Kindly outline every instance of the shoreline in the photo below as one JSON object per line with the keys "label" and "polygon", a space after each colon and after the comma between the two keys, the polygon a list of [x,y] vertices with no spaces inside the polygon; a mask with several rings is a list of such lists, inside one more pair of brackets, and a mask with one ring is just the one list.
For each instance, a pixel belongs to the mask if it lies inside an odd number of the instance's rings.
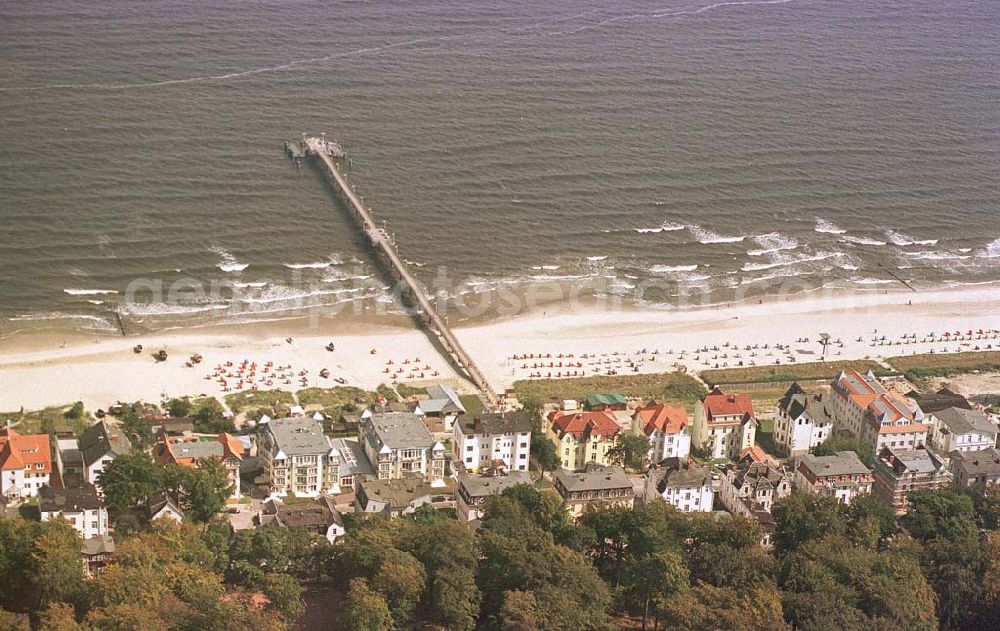
{"label": "shoreline", "polygon": [[[584,305],[550,303],[519,315],[456,325],[455,334],[498,391],[537,372],[510,358],[520,354],[613,354],[637,364],[627,370],[644,373],[669,372],[678,364],[696,372],[727,363],[774,361],[766,356],[713,358],[696,350],[705,346],[788,345],[785,361],[820,361],[818,334],[824,332],[843,341],[843,347],[832,350],[826,359],[855,359],[946,350],[941,343],[906,346],[869,346],[876,329],[891,342],[905,334],[977,329],[1000,330],[1000,288],[977,287],[918,292],[825,292],[707,307],[673,308],[618,307],[612,310],[596,308],[589,299]],[[32,409],[82,400],[89,409],[103,408],[120,399],[157,402],[164,396],[227,395],[218,382],[204,378],[218,365],[246,360],[260,364],[291,365],[296,373],[305,369],[308,387],[335,387],[339,377],[349,385],[369,389],[391,382],[391,375],[420,358],[419,372],[399,374],[397,378],[414,385],[445,381],[468,393],[472,388],[438,355],[427,336],[405,316],[383,316],[375,319],[301,318],[240,325],[216,325],[127,338],[83,339],[62,346],[59,336],[36,336],[29,344],[0,341],[0,410]],[[262,389],[281,388],[295,391],[303,387],[297,379],[295,384],[255,384]],[[202,364],[189,368],[183,364],[196,351],[205,357]],[[157,363],[150,355],[162,347],[170,353],[167,362]],[[615,365],[602,364],[576,370],[605,370]],[[316,376],[323,367],[331,371],[329,380]],[[145,346],[142,355],[131,352],[135,343]],[[332,354],[324,349],[331,340],[337,348]],[[658,362],[649,360],[653,350],[659,350]]]}

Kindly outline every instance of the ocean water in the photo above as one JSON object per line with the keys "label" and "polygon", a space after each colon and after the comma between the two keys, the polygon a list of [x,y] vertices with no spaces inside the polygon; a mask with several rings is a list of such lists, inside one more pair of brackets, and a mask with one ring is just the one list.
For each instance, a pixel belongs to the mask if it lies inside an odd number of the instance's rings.
{"label": "ocean water", "polygon": [[719,2],[682,0],[611,3],[583,0],[258,1],[50,0],[0,3],[0,335],[47,326],[114,332],[119,316],[130,331],[278,317],[305,306],[333,312],[361,296],[377,305],[388,301],[381,278],[357,231],[315,172],[286,161],[280,146],[303,132],[326,132],[348,148],[350,179],[392,233],[418,276],[453,297],[490,288],[594,283],[595,291],[628,296],[636,286],[656,285],[642,300],[670,305],[686,292],[703,291],[722,301],[742,291],[772,293],[791,279],[814,288],[832,283],[869,290],[898,287],[900,278],[919,288],[1000,281],[1000,2],[940,0]]}

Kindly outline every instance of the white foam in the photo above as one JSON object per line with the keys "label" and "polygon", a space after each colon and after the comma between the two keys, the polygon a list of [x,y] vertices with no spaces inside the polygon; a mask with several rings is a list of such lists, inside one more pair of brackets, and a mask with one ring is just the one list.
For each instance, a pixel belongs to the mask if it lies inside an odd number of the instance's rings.
{"label": "white foam", "polygon": [[714,233],[694,224],[688,228],[694,238],[702,244],[709,244],[732,243],[741,242],[746,238],[743,236],[725,236]]}
{"label": "white foam", "polygon": [[98,289],[63,289],[64,293],[75,296],[98,295],[110,295],[117,294],[118,290]]}
{"label": "white foam", "polygon": [[87,302],[93,305],[100,305],[104,304],[104,301],[98,300],[88,300]]}
{"label": "white foam", "polygon": [[604,255],[600,256],[592,256],[586,257],[586,260],[594,262],[606,260],[608,257],[607,255]]}
{"label": "white foam", "polygon": [[239,272],[248,268],[249,264],[240,263],[234,256],[225,250],[221,249],[215,249],[215,251],[219,257],[218,269],[224,272]]}
{"label": "white foam", "polygon": [[853,283],[861,285],[876,285],[891,284],[898,281],[887,279],[863,278],[858,278],[856,279],[852,279]]}
{"label": "white foam", "polygon": [[186,305],[159,303],[131,303],[122,308],[122,312],[129,315],[138,316],[179,315],[186,315],[216,311],[222,311],[231,307],[226,304],[214,304]]}
{"label": "white foam", "polygon": [[265,282],[234,282],[233,286],[237,288],[263,288],[268,284]]}
{"label": "white foam", "polygon": [[844,230],[832,223],[820,217],[816,217],[816,225],[814,229],[817,233],[837,234],[839,235],[847,232]]}
{"label": "white foam", "polygon": [[962,260],[971,258],[971,255],[958,254],[944,251],[924,251],[920,252],[904,252],[903,254],[914,259],[923,260]]}
{"label": "white foam", "polygon": [[860,268],[856,265],[850,264],[845,264],[841,266],[842,269],[850,271],[856,271]]}
{"label": "white foam", "polygon": [[538,271],[543,270],[548,271],[552,271],[560,269],[560,265],[543,265],[541,266],[533,266],[532,269]]}
{"label": "white foam", "polygon": [[799,247],[798,241],[793,238],[784,236],[776,232],[766,234],[753,237],[753,240],[761,246],[761,249],[749,250],[746,255],[753,256],[762,256],[767,254],[771,254],[787,250],[793,250]]}
{"label": "white foam", "polygon": [[839,240],[843,243],[861,245],[884,246],[888,244],[884,241],[865,237],[861,237],[846,235]]}
{"label": "white foam", "polygon": [[981,251],[975,255],[979,258],[988,258],[986,259],[1000,258],[1000,237],[990,243]]}
{"label": "white foam", "polygon": [[889,241],[895,245],[902,247],[916,245],[936,245],[939,241],[939,239],[929,239],[921,240],[913,238],[891,230],[887,230],[886,234]]}
{"label": "white foam", "polygon": [[695,264],[693,265],[681,265],[677,266],[659,265],[654,265],[649,268],[650,273],[655,274],[669,274],[679,272],[690,272],[696,270],[699,266]]}
{"label": "white foam", "polygon": [[289,269],[325,269],[331,266],[331,262],[328,261],[324,262],[302,263],[293,264],[289,264],[287,263],[283,265]]}
{"label": "white foam", "polygon": [[769,263],[746,263],[742,268],[743,272],[761,271],[775,268],[799,265],[805,263],[820,261],[832,258],[844,256],[843,252],[820,252],[814,255],[795,257],[779,257]]}

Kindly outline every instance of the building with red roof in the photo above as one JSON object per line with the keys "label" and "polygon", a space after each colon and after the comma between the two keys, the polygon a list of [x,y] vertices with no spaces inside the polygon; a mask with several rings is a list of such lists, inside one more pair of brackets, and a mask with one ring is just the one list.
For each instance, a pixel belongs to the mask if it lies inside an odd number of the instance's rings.
{"label": "building with red roof", "polygon": [[711,458],[730,458],[735,460],[743,450],[753,446],[755,442],[757,422],[751,399],[747,393],[729,394],[716,387],[712,392],[704,396],[695,407],[693,434],[695,446],[708,451]]}
{"label": "building with red roof", "polygon": [[173,464],[190,468],[197,468],[200,460],[207,458],[216,458],[220,460],[233,487],[233,499],[241,498],[239,472],[244,453],[244,445],[237,438],[227,433],[221,433],[214,439],[205,440],[194,438],[169,437],[161,434],[153,450],[153,457],[160,465]]}
{"label": "building with red roof", "polygon": [[554,411],[549,414],[549,437],[556,445],[562,468],[570,470],[582,470],[590,461],[609,466],[608,455],[622,429],[611,410],[606,409],[598,411]]}
{"label": "building with red roof", "polygon": [[684,408],[650,401],[647,405],[637,408],[632,417],[634,431],[641,432],[650,440],[649,462],[659,463],[668,458],[675,457],[686,460],[690,452],[691,441],[689,416]]}
{"label": "building with red roof", "polygon": [[48,484],[52,471],[49,436],[45,434],[31,435],[23,435],[8,427],[0,430],[0,494],[10,498],[37,497],[39,489]]}
{"label": "building with red roof", "polygon": [[924,413],[914,401],[895,391],[885,388],[870,371],[864,375],[852,369],[841,372],[831,385],[831,401],[837,427],[871,443],[876,454],[884,448],[897,449],[914,449],[923,446],[927,440],[929,428],[924,422]]}

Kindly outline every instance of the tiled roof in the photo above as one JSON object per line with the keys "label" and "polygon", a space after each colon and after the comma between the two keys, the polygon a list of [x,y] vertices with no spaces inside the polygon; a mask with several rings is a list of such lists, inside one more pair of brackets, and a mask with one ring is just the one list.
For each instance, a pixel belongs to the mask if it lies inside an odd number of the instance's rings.
{"label": "tiled roof", "polygon": [[127,437],[115,427],[105,421],[100,420],[82,433],[78,442],[86,465],[90,465],[109,453],[120,455],[127,453],[131,450],[131,445]]}
{"label": "tiled roof", "polygon": [[560,486],[568,492],[593,491],[617,489],[633,489],[632,483],[621,467],[613,466],[605,467],[598,465],[589,465],[584,472],[574,472],[563,469],[559,469],[553,473]]}
{"label": "tiled roof", "polygon": [[567,434],[571,435],[578,440],[584,438],[597,435],[605,437],[614,437],[622,430],[611,411],[567,412],[557,410],[550,414],[549,419],[556,434],[561,438]]}
{"label": "tiled roof", "polygon": [[644,433],[649,437],[655,429],[668,434],[678,434],[688,425],[688,414],[684,408],[651,402],[647,405],[636,409],[632,419],[637,418],[641,419]]}
{"label": "tiled roof", "polygon": [[[45,434],[29,435],[22,435],[11,429],[5,429],[0,435],[0,469],[7,470],[22,470],[29,466],[34,473],[51,473],[52,469],[51,463],[49,435]],[[36,466],[42,464],[41,470]]]}
{"label": "tiled roof", "polygon": [[952,434],[964,434],[974,432],[985,434],[997,434],[997,428],[982,411],[953,407],[939,411],[934,414],[946,427]]}
{"label": "tiled roof", "polygon": [[[704,396],[701,401],[706,413],[706,417],[709,424],[718,423],[714,418],[734,416],[740,417],[740,422],[756,418],[749,394],[745,393],[733,395],[724,392],[717,387],[709,394]],[[720,421],[727,424],[733,421]]]}
{"label": "tiled roof", "polygon": [[330,449],[329,439],[324,435],[321,424],[307,415],[277,419],[273,419],[267,423],[268,430],[274,438],[277,448],[287,456],[322,454],[328,453]]}
{"label": "tiled roof", "polygon": [[810,454],[803,455],[799,460],[799,466],[804,467],[816,477],[821,477],[845,475],[866,475],[870,472],[869,468],[860,460],[854,451],[839,451],[835,455],[825,456],[817,456]]}

